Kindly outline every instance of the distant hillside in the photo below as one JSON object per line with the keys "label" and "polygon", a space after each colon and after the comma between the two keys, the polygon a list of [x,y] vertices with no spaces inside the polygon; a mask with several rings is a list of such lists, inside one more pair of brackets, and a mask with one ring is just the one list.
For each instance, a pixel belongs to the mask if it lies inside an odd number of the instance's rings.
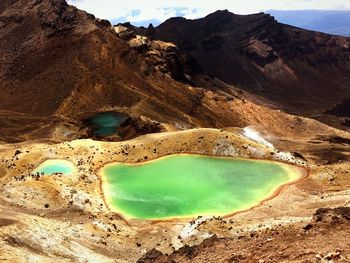
{"label": "distant hillside", "polygon": [[[200,19],[171,18],[157,27],[140,28],[127,24],[114,27],[107,21],[98,19],[87,13],[67,4],[64,0],[0,0],[0,141],[16,141],[54,137],[57,142],[73,133],[80,138],[84,120],[92,114],[110,110],[120,112],[136,120],[142,121],[142,125],[135,124],[135,130],[148,133],[154,122],[173,127],[187,128],[198,127],[245,127],[251,125],[262,125],[279,131],[282,125],[295,132],[302,124],[299,119],[270,109],[278,109],[301,116],[313,117],[339,127],[343,119],[343,100],[350,98],[350,38],[327,35],[299,29],[278,23],[270,16],[263,13],[243,16],[224,11],[218,11]],[[334,123],[329,121],[332,116],[324,112],[336,113]]]}
{"label": "distant hillside", "polygon": [[333,11],[311,10],[279,11],[281,10],[270,10],[265,12],[274,16],[279,22],[306,29],[313,30],[336,35],[350,36],[350,11]]}
{"label": "distant hillside", "polygon": [[248,15],[237,15],[226,10],[215,12],[201,19],[189,20],[182,18],[172,18],[168,20],[151,30],[154,39],[175,43],[179,48],[181,52],[195,58],[206,72],[218,79],[228,84],[260,97],[271,104],[290,112],[302,115],[315,116],[334,106],[337,101],[350,97],[349,85],[350,81],[350,39],[345,37],[322,34],[301,29],[278,23],[272,16],[263,13]]}

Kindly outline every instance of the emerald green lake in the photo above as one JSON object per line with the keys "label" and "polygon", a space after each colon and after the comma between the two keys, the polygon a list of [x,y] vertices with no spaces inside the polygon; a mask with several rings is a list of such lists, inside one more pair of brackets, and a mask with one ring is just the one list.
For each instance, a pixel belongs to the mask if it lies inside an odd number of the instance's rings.
{"label": "emerald green lake", "polygon": [[48,160],[39,165],[33,172],[33,174],[37,174],[36,173],[48,175],[59,173],[66,175],[72,174],[75,170],[75,166],[69,161],[57,159],[55,160]]}
{"label": "emerald green lake", "polygon": [[201,215],[225,215],[250,208],[272,195],[281,185],[295,181],[303,176],[302,168],[276,162],[256,160],[224,158],[194,155],[171,155],[153,161],[137,164],[111,163],[100,170],[103,180],[103,189],[106,200],[110,208],[114,211],[123,214],[126,218],[149,219],[159,219],[189,217]]}
{"label": "emerald green lake", "polygon": [[89,126],[92,128],[94,135],[99,136],[108,136],[117,133],[117,130],[122,123],[127,119],[127,117],[119,113],[113,112],[102,112],[104,113],[99,113],[89,118],[88,121]]}

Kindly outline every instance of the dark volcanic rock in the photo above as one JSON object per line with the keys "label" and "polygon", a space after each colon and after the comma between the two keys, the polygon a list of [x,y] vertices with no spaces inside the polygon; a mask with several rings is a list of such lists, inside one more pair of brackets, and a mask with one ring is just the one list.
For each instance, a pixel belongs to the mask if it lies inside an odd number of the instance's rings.
{"label": "dark volcanic rock", "polygon": [[338,104],[332,109],[326,112],[328,114],[337,115],[335,116],[344,117],[350,117],[350,99],[345,99],[347,100],[344,100],[340,103]]}
{"label": "dark volcanic rock", "polygon": [[158,258],[164,255],[159,251],[155,249],[151,249],[153,250],[148,251],[144,256],[137,261],[137,263],[152,263]]}
{"label": "dark volcanic rock", "polygon": [[322,140],[327,141],[331,143],[340,144],[345,144],[350,145],[350,139],[341,137],[339,136],[329,136],[331,137],[323,136],[318,136],[317,138]]}
{"label": "dark volcanic rock", "polygon": [[345,119],[341,124],[344,126],[350,127],[350,119]]}
{"label": "dark volcanic rock", "polygon": [[[341,100],[346,96],[350,96],[350,38],[334,36],[300,29],[278,23],[272,16],[262,13],[244,16],[236,15],[225,10],[215,12],[202,19],[188,20],[181,18],[172,18],[159,25],[152,34],[153,38],[174,43],[179,47],[180,51],[196,59],[201,67],[212,76],[242,89],[260,96],[271,103],[280,106],[293,113],[305,114],[305,112],[318,111],[322,113]],[[146,34],[146,30],[139,29],[140,33]]]}
{"label": "dark volcanic rock", "polygon": [[123,123],[119,129],[119,133],[122,139],[125,140],[131,139],[136,137],[142,135],[153,133],[157,133],[162,131],[162,127],[160,123],[149,119],[144,117],[139,117],[141,118],[129,118]]}
{"label": "dark volcanic rock", "polygon": [[333,209],[329,208],[321,208],[317,210],[314,216],[314,220],[317,222],[340,222],[345,220],[346,221],[350,221],[350,207],[338,207]]}

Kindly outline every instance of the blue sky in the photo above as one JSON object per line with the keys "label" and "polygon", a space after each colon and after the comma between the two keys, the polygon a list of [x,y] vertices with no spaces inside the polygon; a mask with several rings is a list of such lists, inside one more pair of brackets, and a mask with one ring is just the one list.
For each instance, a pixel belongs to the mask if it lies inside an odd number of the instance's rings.
{"label": "blue sky", "polygon": [[350,10],[350,0],[242,0],[175,0],[171,1],[153,0],[130,0],[126,1],[116,0],[68,0],[69,3],[74,5],[81,9],[93,14],[97,17],[111,20],[114,23],[128,21],[135,25],[143,25],[147,26],[151,22],[156,25],[171,17],[178,16],[182,16],[191,19],[202,17],[217,10],[227,9],[233,13],[244,14],[256,13],[261,11],[272,10]]}

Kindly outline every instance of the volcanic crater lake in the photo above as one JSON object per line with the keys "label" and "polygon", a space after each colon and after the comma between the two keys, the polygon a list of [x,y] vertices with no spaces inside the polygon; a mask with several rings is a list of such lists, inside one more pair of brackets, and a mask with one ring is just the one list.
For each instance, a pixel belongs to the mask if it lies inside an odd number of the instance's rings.
{"label": "volcanic crater lake", "polygon": [[102,112],[94,115],[89,118],[88,119],[88,124],[91,128],[93,131],[94,135],[102,137],[107,136],[109,136],[117,133],[118,129],[122,123],[123,124],[126,120],[128,118],[124,115],[120,113],[114,112]]}
{"label": "volcanic crater lake", "polygon": [[276,162],[259,160],[228,158],[178,154],[179,155],[171,155],[147,162],[138,164],[114,163],[108,164],[99,171],[103,181],[102,186],[106,201],[110,208],[115,212],[119,213],[128,218],[153,220],[211,215],[225,215],[250,208],[270,197],[283,185],[296,181],[305,175],[305,170],[299,167]]}
{"label": "volcanic crater lake", "polygon": [[69,175],[75,172],[76,168],[75,168],[74,164],[69,161],[65,160],[57,159],[53,159],[51,160],[47,160],[40,164],[32,173],[35,174],[37,173],[42,174],[48,175],[55,174],[59,173],[65,175]]}

